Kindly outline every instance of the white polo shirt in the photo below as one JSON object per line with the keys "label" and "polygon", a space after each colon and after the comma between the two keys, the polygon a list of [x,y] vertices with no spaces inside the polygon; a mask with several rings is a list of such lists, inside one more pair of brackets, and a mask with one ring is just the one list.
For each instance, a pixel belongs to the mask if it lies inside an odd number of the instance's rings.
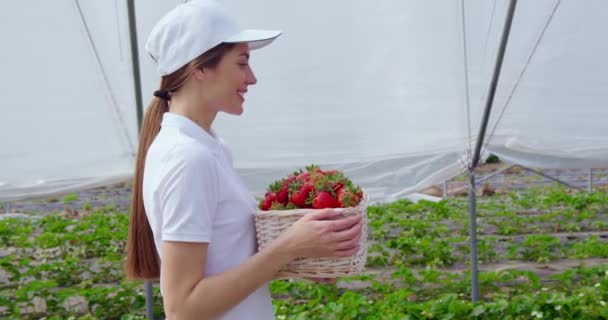
{"label": "white polo shirt", "polygon": [[[150,147],[146,158],[143,181],[143,197],[145,210],[154,235],[156,248],[162,256],[161,241],[175,241],[209,243],[204,276],[215,275],[237,267],[256,252],[256,240],[253,216],[257,203],[234,169],[231,152],[223,142],[214,132],[208,133],[188,118],[168,112],[163,117],[160,132]],[[254,292],[238,305],[227,312],[220,319],[227,320],[256,319],[265,320],[274,318],[269,290],[267,284]],[[163,276],[163,270],[161,261],[161,279]]]}

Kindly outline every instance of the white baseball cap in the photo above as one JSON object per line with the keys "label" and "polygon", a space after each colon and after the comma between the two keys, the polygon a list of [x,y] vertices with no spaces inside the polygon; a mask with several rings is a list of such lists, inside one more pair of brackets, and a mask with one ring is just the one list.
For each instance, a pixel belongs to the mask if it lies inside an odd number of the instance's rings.
{"label": "white baseball cap", "polygon": [[205,52],[221,43],[248,43],[250,50],[259,49],[269,44],[282,33],[277,30],[260,30],[242,29],[228,14],[224,8],[214,1],[210,0],[194,0],[177,6],[163,17],[155,26],[149,36],[145,45],[145,49],[157,64],[157,69],[161,76],[171,74]]}

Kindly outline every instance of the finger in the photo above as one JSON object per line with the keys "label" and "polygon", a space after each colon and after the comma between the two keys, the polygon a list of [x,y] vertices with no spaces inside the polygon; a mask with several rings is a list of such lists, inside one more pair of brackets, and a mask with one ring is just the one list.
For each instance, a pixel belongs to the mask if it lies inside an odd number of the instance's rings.
{"label": "finger", "polygon": [[335,252],[335,256],[340,257],[351,257],[356,254],[359,250],[360,247],[358,245],[351,248],[344,250],[339,250]]}
{"label": "finger", "polygon": [[331,227],[330,229],[334,231],[339,231],[351,228],[352,226],[361,221],[362,217],[361,215],[352,215],[354,216],[349,216],[341,219],[332,221],[331,223]]}
{"label": "finger", "polygon": [[344,230],[335,232],[333,238],[337,241],[341,241],[339,242],[350,240],[354,238],[359,238],[361,234],[362,224],[360,221],[356,223],[349,228]]}
{"label": "finger", "polygon": [[354,247],[358,245],[360,241],[360,236],[356,235],[355,238],[344,241],[338,243],[335,247],[336,250],[346,250],[350,248]]}
{"label": "finger", "polygon": [[351,228],[354,225],[360,221],[361,219],[360,215],[353,215],[355,216],[350,216],[342,218],[332,221],[329,224],[329,230],[334,231],[340,231]]}
{"label": "finger", "polygon": [[337,208],[335,209],[326,209],[318,211],[314,211],[304,216],[305,217],[310,220],[333,220],[339,218],[342,214],[343,209]]}

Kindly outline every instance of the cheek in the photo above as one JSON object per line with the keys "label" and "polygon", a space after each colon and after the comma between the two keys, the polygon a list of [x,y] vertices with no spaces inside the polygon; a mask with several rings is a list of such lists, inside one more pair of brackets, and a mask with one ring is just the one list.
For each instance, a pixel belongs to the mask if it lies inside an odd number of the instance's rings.
{"label": "cheek", "polygon": [[238,90],[239,87],[242,82],[241,77],[242,79],[241,72],[237,71],[231,70],[231,72],[227,72],[224,77],[223,76],[220,82],[223,91],[231,90],[233,91]]}

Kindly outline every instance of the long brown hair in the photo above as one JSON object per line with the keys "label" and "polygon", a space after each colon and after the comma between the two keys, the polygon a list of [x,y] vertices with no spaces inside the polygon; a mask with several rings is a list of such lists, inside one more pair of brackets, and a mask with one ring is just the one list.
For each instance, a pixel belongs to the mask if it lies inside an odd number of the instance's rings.
{"label": "long brown hair", "polygon": [[[136,160],[131,203],[131,209],[127,245],[126,275],[130,279],[157,279],[160,275],[160,261],[155,245],[153,234],[146,215],[143,200],[143,178],[145,159],[150,146],[160,131],[160,126],[163,115],[169,108],[168,101],[154,96],[148,107],[143,119],[139,139],[138,151]],[[176,71],[161,78],[160,90],[172,93],[178,91],[184,83],[196,69],[213,68],[217,66],[225,54],[236,45],[223,43],[204,53]]]}

